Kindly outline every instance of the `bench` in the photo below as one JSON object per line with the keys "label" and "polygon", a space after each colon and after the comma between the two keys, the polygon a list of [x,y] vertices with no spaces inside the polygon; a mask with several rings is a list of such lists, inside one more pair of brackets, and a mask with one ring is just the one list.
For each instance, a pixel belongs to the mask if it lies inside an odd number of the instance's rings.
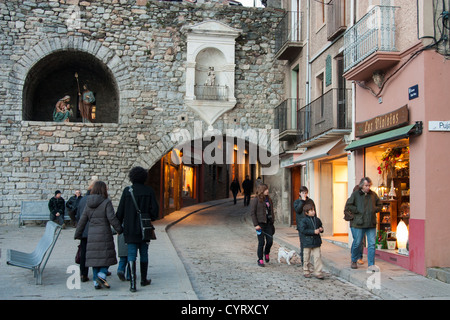
{"label": "bench", "polygon": [[[19,217],[19,226],[21,226],[25,220],[39,220],[46,221],[50,220],[50,212],[48,206],[48,200],[35,200],[33,201],[22,201],[21,207],[21,211]],[[65,214],[64,220],[70,220],[69,214]]]}
{"label": "bench", "polygon": [[34,251],[30,253],[26,253],[10,249],[7,250],[7,265],[20,267],[32,270],[36,279],[36,285],[42,285],[42,274],[61,231],[62,227],[56,223],[48,220],[45,231]]}

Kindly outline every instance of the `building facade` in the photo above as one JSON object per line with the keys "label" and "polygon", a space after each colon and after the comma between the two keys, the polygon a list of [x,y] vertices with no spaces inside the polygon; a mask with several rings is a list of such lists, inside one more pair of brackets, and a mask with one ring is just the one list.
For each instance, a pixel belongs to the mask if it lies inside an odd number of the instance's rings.
{"label": "building facade", "polygon": [[280,128],[280,139],[285,141],[282,147],[281,174],[284,178],[282,204],[285,219],[295,226],[292,203],[298,196],[299,187],[303,185],[308,187],[325,227],[325,237],[351,245],[352,239],[348,224],[343,219],[343,211],[346,200],[362,177],[369,176],[373,182],[373,190],[378,193],[383,202],[383,211],[377,214],[377,246],[376,257],[425,275],[430,267],[449,267],[450,252],[444,243],[450,239],[445,231],[449,224],[444,207],[448,206],[444,190],[439,187],[448,175],[445,164],[449,140],[447,121],[450,115],[446,103],[449,72],[448,65],[448,1],[419,1],[415,2],[398,0],[362,1],[293,1],[282,2],[287,14],[279,25],[280,34],[276,57],[285,62],[286,95],[275,111],[275,126]]}
{"label": "building facade", "polygon": [[[228,180],[233,171],[241,181],[246,171],[256,170],[242,162],[238,167],[211,168],[194,163],[183,168],[172,162],[170,153],[179,145],[180,135],[201,143],[199,154],[191,157],[201,159],[205,156],[202,142],[211,142],[210,135],[219,131],[224,138],[226,130],[269,130],[273,128],[273,109],[281,100],[284,89],[283,71],[280,62],[273,59],[275,43],[274,29],[283,15],[279,11],[268,8],[246,8],[219,2],[206,2],[202,4],[130,0],[108,1],[0,1],[0,114],[1,186],[0,223],[16,223],[23,200],[47,200],[59,189],[67,199],[77,189],[85,190],[92,176],[107,182],[113,203],[117,204],[123,188],[129,184],[127,173],[133,166],[140,165],[153,173],[150,178],[166,211],[182,205],[180,198],[188,197],[185,202],[228,196]],[[85,91],[84,85],[95,95],[95,118],[88,122],[82,121],[79,106]],[[68,122],[53,122],[55,105],[68,95],[73,112]],[[221,180],[220,190],[207,189],[207,194],[198,187],[203,184],[206,188],[214,179]]]}

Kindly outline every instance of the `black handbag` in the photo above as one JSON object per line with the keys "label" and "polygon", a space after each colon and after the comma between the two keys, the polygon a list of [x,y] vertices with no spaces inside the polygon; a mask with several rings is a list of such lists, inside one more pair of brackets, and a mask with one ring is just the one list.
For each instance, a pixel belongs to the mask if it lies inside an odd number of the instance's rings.
{"label": "black handbag", "polygon": [[129,187],[129,191],[131,195],[133,201],[140,218],[140,224],[142,235],[142,239],[144,242],[148,242],[151,240],[156,240],[155,228],[152,224],[151,220],[150,215],[149,213],[142,213],[138,206],[134,196],[132,187]]}

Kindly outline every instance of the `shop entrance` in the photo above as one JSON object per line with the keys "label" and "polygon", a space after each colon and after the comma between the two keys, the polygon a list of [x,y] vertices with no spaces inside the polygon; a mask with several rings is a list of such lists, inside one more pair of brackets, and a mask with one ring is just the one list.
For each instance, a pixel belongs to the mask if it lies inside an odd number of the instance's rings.
{"label": "shop entrance", "polygon": [[344,157],[334,159],[321,161],[319,162],[320,176],[319,212],[325,231],[324,236],[334,237],[336,241],[343,242],[348,242],[348,224],[343,218],[343,212],[348,195],[348,174],[347,159]]}

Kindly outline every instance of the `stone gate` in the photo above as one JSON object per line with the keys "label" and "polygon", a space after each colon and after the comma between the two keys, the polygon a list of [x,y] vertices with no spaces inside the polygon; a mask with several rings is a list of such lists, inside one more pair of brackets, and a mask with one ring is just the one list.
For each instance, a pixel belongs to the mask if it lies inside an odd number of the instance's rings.
{"label": "stone gate", "polygon": [[[0,223],[8,223],[17,219],[22,200],[36,200],[49,199],[57,188],[67,196],[78,188],[85,190],[90,179],[95,176],[108,183],[110,196],[117,205],[122,188],[128,184],[127,173],[132,166],[139,165],[149,169],[176,144],[171,139],[171,134],[185,128],[192,132],[195,121],[203,121],[202,116],[186,104],[186,71],[192,66],[187,63],[187,29],[206,21],[214,21],[240,32],[235,39],[234,98],[233,106],[212,121],[213,127],[223,131],[227,129],[273,129],[273,110],[284,98],[283,68],[279,61],[273,59],[275,42],[274,30],[284,13],[270,8],[250,8],[229,6],[218,3],[192,4],[148,1],[146,5],[137,5],[135,0],[85,1],[71,0],[29,1],[0,1],[0,128],[1,174]],[[97,116],[93,123],[82,123],[75,113],[68,124],[52,122],[52,113],[57,100],[68,94],[75,109],[81,84],[86,82],[96,97]],[[209,125],[202,122],[205,131]]]}

